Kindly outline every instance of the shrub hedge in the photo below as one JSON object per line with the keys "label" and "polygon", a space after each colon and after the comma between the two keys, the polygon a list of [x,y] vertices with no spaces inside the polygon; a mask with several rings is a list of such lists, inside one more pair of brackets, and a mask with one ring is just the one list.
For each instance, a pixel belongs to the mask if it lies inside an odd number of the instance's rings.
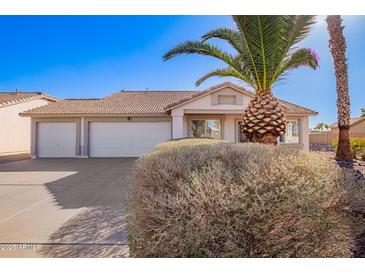
{"label": "shrub hedge", "polygon": [[317,156],[297,150],[265,145],[251,144],[224,144],[212,144],[173,146],[168,149],[158,151],[139,159],[134,170],[134,178],[129,198],[129,208],[128,231],[131,256],[138,257],[351,257],[354,247],[354,239],[362,228],[363,222],[352,217],[346,210],[360,205],[364,196],[363,185],[356,181],[353,173],[349,170],[342,170],[332,163],[321,159]]}

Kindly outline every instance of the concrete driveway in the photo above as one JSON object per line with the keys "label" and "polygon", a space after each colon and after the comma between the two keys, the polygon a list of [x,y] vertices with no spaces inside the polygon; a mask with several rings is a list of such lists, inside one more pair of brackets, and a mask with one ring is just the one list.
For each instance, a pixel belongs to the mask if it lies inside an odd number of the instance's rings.
{"label": "concrete driveway", "polygon": [[126,200],[128,187],[130,180],[130,170],[136,158],[118,158],[102,159],[45,159],[29,160],[0,164],[0,257],[124,257],[128,255],[126,228]]}

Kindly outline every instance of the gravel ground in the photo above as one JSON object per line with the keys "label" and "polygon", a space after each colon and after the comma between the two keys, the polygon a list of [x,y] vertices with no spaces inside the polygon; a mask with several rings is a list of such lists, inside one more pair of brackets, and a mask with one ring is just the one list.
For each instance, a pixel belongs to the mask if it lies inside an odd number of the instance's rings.
{"label": "gravel ground", "polygon": [[334,162],[338,164],[342,167],[352,168],[357,171],[357,173],[358,179],[362,179],[365,180],[365,161],[363,161],[356,159],[352,164],[352,165],[345,162],[340,162],[339,164],[336,160],[335,162],[335,153],[331,151],[326,151],[324,152],[311,152],[313,153],[321,155],[323,159],[329,160]]}

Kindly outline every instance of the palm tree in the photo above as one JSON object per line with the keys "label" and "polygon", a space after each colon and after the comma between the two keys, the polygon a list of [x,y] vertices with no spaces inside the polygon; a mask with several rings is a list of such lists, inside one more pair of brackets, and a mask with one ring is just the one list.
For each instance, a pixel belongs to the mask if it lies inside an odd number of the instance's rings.
{"label": "palm tree", "polygon": [[[272,92],[273,85],[283,78],[287,73],[299,67],[306,66],[316,70],[318,63],[318,57],[311,49],[297,48],[297,44],[308,35],[311,26],[315,21],[313,16],[232,16],[236,28],[220,28],[213,30],[202,36],[201,41],[189,41],[179,44],[164,55],[162,59],[167,60],[181,54],[197,54],[211,56],[224,62],[226,67],[213,70],[195,82],[197,86],[212,76],[234,77],[252,87],[257,92],[246,109],[243,116],[242,131],[249,141],[276,144],[277,137],[285,133],[286,122],[284,114]],[[214,37],[226,41],[231,47],[232,52],[228,52],[208,42]]]}
{"label": "palm tree", "polygon": [[314,129],[316,130],[320,130],[329,129],[329,127],[326,123],[320,122],[322,123],[318,123]]}
{"label": "palm tree", "polygon": [[348,88],[348,76],[346,58],[345,54],[346,50],[346,44],[343,32],[342,21],[341,16],[327,16],[327,26],[330,38],[329,45],[330,50],[333,57],[336,79],[337,99],[338,119],[339,137],[338,146],[336,154],[336,160],[348,161],[352,161],[352,156],[350,144],[350,102]]}
{"label": "palm tree", "polygon": [[365,108],[361,108],[361,117],[365,117]]}

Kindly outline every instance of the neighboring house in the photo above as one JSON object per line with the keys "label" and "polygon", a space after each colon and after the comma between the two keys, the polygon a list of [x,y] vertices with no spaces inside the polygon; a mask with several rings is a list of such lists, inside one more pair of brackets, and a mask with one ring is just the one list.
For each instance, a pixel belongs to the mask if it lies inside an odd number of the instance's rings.
{"label": "neighboring house", "polygon": [[[232,83],[224,83],[200,92],[186,91],[124,91],[118,92],[102,99],[77,99],[65,100],[23,112],[22,116],[32,118],[32,144],[31,149],[33,157],[136,157],[152,150],[155,145],[163,141],[191,136],[202,137],[212,137],[227,140],[233,142],[240,142],[239,128],[242,114],[254,94]],[[308,118],[318,113],[295,104],[280,100],[287,117],[287,133],[280,139],[280,143],[308,150],[309,146]]]}
{"label": "neighboring house", "polygon": [[[353,137],[365,137],[365,115],[364,117],[360,117],[352,118],[350,120],[350,135]],[[332,134],[338,135],[338,127],[337,123],[330,125],[330,127]]]}
{"label": "neighboring house", "polygon": [[48,104],[48,103],[57,101],[57,99],[42,93],[36,92],[0,92],[0,155],[17,154],[30,152],[30,118],[24,117],[20,117],[19,114],[24,111]]}
{"label": "neighboring house", "polygon": [[[310,145],[314,146],[315,145],[330,145],[332,144],[334,140],[338,138],[338,127],[337,123],[335,123],[329,126],[329,130],[323,131],[314,131],[314,130],[310,132]],[[360,137],[365,138],[365,117],[358,117],[354,118],[350,118],[350,136],[353,137]]]}

